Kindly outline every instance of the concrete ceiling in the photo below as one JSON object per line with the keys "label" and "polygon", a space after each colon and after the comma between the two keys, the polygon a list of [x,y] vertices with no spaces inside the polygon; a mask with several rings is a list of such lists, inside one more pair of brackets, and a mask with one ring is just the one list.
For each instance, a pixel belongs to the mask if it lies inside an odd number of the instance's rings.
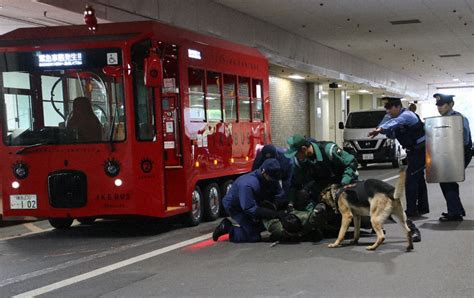
{"label": "concrete ceiling", "polygon": [[[453,86],[474,85],[474,0],[304,0],[213,0],[216,2],[247,14],[319,43],[377,64],[402,74],[436,86]],[[418,19],[418,23],[393,25],[392,22]],[[460,55],[443,58],[444,55]]]}
{"label": "concrete ceiling", "polygon": [[[445,86],[474,86],[474,0],[318,0],[212,0],[215,2],[259,19],[316,42],[374,63],[406,76],[416,79],[434,87]],[[21,27],[65,25],[70,24],[83,24],[82,13],[72,12],[84,10],[83,1],[69,2],[73,7],[68,10],[31,0],[0,0],[0,34]],[[393,25],[394,21],[418,20],[418,23]],[[316,77],[309,79],[321,81],[326,78]],[[278,68],[274,73],[282,72]],[[102,6],[95,6],[99,11]],[[103,15],[100,10],[97,15]]]}

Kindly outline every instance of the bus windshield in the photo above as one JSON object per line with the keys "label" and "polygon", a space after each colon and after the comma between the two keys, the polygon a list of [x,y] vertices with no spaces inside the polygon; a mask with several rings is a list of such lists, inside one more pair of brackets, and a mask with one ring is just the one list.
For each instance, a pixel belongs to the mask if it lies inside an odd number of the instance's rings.
{"label": "bus windshield", "polygon": [[114,141],[121,141],[125,139],[125,118],[121,48],[107,48],[105,49],[87,49],[47,52],[8,52],[0,53],[0,75],[2,124],[4,144],[8,146],[25,146],[50,144],[96,143]]}
{"label": "bus windshield", "polygon": [[346,128],[374,128],[378,126],[387,114],[385,111],[381,110],[382,111],[372,111],[358,112],[354,112],[350,113],[346,122]]}

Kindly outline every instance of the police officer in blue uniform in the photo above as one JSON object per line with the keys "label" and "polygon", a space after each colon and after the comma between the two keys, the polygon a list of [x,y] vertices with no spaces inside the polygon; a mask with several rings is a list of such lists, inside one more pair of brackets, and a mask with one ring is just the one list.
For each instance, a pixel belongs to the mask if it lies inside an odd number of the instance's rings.
{"label": "police officer in blue uniform", "polygon": [[292,167],[291,159],[286,157],[284,154],[287,150],[285,148],[277,147],[272,144],[267,144],[257,153],[256,157],[252,166],[252,171],[257,170],[263,163],[266,159],[273,158],[277,159],[280,165],[281,171],[281,181],[285,200],[287,197],[289,192],[291,179]]}
{"label": "police officer in blue uniform", "polygon": [[[469,164],[472,158],[471,148],[472,144],[471,134],[468,119],[461,114],[453,109],[454,103],[453,99],[454,95],[446,95],[437,93],[432,96],[436,99],[436,105],[441,116],[459,115],[463,117],[463,140],[464,152],[465,168]],[[447,213],[443,212],[441,217],[438,220],[442,222],[455,221],[462,221],[465,215],[465,211],[461,202],[459,194],[459,185],[455,182],[448,183],[439,183],[447,204]]]}
{"label": "police officer in blue uniform", "polygon": [[281,169],[278,160],[271,158],[264,161],[260,168],[252,172],[241,176],[233,183],[231,188],[227,194],[223,198],[222,203],[226,211],[240,226],[234,226],[230,220],[226,218],[222,220],[213,233],[213,240],[217,241],[220,236],[228,233],[230,242],[257,242],[261,241],[260,233],[265,230],[262,219],[273,219],[282,217],[286,214],[285,212],[263,207],[261,202],[268,201],[277,205],[284,200],[284,194],[279,182],[281,175]]}
{"label": "police officer in blue uniform", "polygon": [[[378,127],[369,133],[369,136],[374,137],[381,133],[392,139],[397,139],[402,146],[406,149],[408,165],[407,169],[406,190],[405,188],[407,206],[406,207],[406,213],[409,218],[424,214],[429,213],[429,207],[426,183],[424,175],[425,163],[425,132],[423,122],[411,111],[402,107],[401,99],[397,97],[384,97],[385,103],[385,108],[389,117],[386,121],[381,123]],[[413,241],[417,242],[421,240],[420,232],[410,219],[409,226],[412,231]]]}

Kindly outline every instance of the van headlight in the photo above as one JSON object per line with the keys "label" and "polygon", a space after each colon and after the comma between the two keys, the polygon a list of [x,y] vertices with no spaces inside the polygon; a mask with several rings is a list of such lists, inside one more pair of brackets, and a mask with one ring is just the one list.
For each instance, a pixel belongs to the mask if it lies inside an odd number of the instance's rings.
{"label": "van headlight", "polygon": [[344,141],[343,144],[343,148],[347,148],[354,149],[354,147],[351,141]]}
{"label": "van headlight", "polygon": [[395,143],[395,140],[393,139],[386,139],[384,145],[382,146],[387,147],[393,147]]}

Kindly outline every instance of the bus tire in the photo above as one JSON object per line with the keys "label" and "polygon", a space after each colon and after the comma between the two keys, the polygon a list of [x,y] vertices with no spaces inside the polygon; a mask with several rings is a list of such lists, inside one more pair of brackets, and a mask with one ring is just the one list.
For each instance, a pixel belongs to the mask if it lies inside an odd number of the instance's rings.
{"label": "bus tire", "polygon": [[209,221],[213,221],[219,218],[221,206],[221,198],[219,186],[217,183],[209,183],[205,189],[204,196],[203,207],[204,205],[204,218]]}
{"label": "bus tire", "polygon": [[229,192],[232,185],[234,181],[232,179],[228,179],[230,180],[227,180],[223,183],[222,183],[220,187],[221,193],[221,202],[220,215],[223,217],[229,216],[228,215],[223,206],[222,201],[223,197]]}
{"label": "bus tire", "polygon": [[77,221],[82,225],[91,225],[95,222],[96,218],[92,218],[89,217],[85,218],[77,218]]}
{"label": "bus tire", "polygon": [[49,221],[50,225],[54,227],[56,229],[66,229],[70,228],[74,219],[70,218],[51,218],[47,221]]}
{"label": "bus tire", "polygon": [[185,216],[185,224],[189,226],[196,226],[200,224],[202,220],[203,214],[203,196],[200,188],[196,185],[194,190],[192,193],[192,208]]}

